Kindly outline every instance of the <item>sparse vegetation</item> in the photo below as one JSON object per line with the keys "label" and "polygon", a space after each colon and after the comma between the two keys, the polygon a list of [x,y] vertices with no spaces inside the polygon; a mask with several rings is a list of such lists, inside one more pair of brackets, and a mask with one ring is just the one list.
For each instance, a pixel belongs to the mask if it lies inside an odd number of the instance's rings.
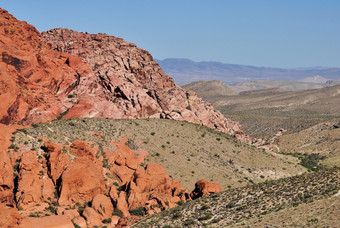
{"label": "sparse vegetation", "polygon": [[140,207],[135,209],[130,209],[129,211],[131,215],[140,216],[144,216],[145,214],[145,209],[144,207]]}
{"label": "sparse vegetation", "polygon": [[[149,152],[151,156],[148,156],[147,162],[155,162],[160,164],[165,167],[168,174],[181,182],[184,187],[191,189],[198,178],[210,180],[214,174],[214,180],[220,183],[224,190],[229,185],[236,187],[248,184],[244,182],[239,183],[239,174],[232,171],[238,167],[242,166],[252,169],[252,174],[246,174],[244,169],[240,170],[250,179],[256,183],[263,180],[260,175],[268,176],[261,169],[269,171],[277,167],[287,168],[284,172],[278,176],[274,177],[268,174],[269,178],[277,178],[297,173],[304,170],[298,166],[294,167],[297,163],[297,159],[287,155],[289,163],[271,157],[260,149],[250,147],[236,139],[226,134],[198,125],[186,122],[182,122],[163,119],[127,120],[91,119],[68,119],[66,120],[58,120],[47,123],[40,123],[34,128],[27,129],[27,136],[18,133],[13,139],[13,145],[22,144],[28,140],[28,136],[41,137],[45,137],[56,143],[66,145],[77,139],[92,142],[99,146],[100,153],[95,156],[103,156],[103,168],[109,168],[108,160],[102,150],[102,146],[110,146],[107,142],[96,136],[89,133],[92,132],[98,132],[103,135],[105,139],[111,139],[120,140],[122,136],[127,136],[128,140],[126,144],[134,150],[144,150]],[[35,149],[40,147],[41,140],[35,138],[28,141]],[[179,170],[186,170],[185,174],[177,172]],[[62,151],[72,156],[65,148]],[[256,157],[259,159],[254,161],[251,157]],[[145,132],[151,132],[152,134],[145,134]],[[218,144],[216,138],[220,139]],[[175,161],[176,166],[172,166]],[[225,178],[226,174],[230,178]],[[143,143],[139,145],[142,141],[148,144]],[[191,171],[195,172],[194,176]],[[200,136],[204,133],[204,137]]]}
{"label": "sparse vegetation", "polygon": [[[265,182],[227,191],[202,198],[189,202],[170,210],[144,218],[141,222],[137,223],[134,227],[149,227],[161,225],[171,225],[180,227],[194,225],[198,227],[206,225],[217,227],[227,227],[233,224],[246,221],[249,219],[262,217],[274,213],[288,210],[293,207],[296,208],[306,203],[310,204],[318,200],[322,200],[334,194],[340,190],[340,179],[336,178],[340,173],[340,168],[335,168],[331,170],[325,170],[278,180]],[[318,220],[311,218],[305,222],[316,223]]]}

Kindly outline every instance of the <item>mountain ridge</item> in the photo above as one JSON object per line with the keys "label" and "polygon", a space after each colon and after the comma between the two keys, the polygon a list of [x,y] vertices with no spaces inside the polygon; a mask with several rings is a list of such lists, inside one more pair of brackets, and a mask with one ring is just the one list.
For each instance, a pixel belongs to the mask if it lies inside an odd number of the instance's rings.
{"label": "mountain ridge", "polygon": [[340,68],[333,67],[331,68],[315,67],[286,69],[269,67],[260,67],[236,64],[228,64],[219,62],[211,61],[196,62],[189,59],[171,58],[161,60],[156,60],[161,66],[166,73],[173,77],[176,82],[180,85],[188,84],[195,81],[218,80],[224,81],[227,84],[249,81],[258,79],[277,80],[289,80],[293,81],[307,77],[319,75],[334,80],[340,80]]}

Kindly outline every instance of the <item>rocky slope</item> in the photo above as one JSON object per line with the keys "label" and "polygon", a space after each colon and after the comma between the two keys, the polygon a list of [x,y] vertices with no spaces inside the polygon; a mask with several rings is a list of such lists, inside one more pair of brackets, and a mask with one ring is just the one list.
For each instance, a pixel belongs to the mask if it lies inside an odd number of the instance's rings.
{"label": "rocky slope", "polygon": [[[175,206],[188,200],[221,191],[219,184],[202,181],[198,182],[195,190],[191,193],[182,187],[178,181],[171,179],[160,165],[153,163],[144,164],[144,159],[149,154],[145,151],[133,151],[127,137],[121,137],[121,141],[112,140],[96,132],[89,132],[93,137],[97,138],[97,142],[90,142],[75,140],[70,144],[56,144],[43,137],[29,134],[25,128],[15,132],[12,139],[13,143],[9,148],[7,153],[9,158],[7,165],[13,166],[13,171],[2,176],[12,180],[12,185],[6,185],[9,192],[1,191],[2,195],[0,208],[8,208],[7,212],[12,213],[13,221],[8,222],[1,217],[0,222],[1,227],[18,223],[24,227],[48,227],[58,220],[60,224],[65,226],[73,223],[83,227],[101,226],[106,223],[114,227],[118,223],[122,225],[126,225],[139,219],[142,215],[155,213]],[[18,212],[9,211],[18,207]]]}
{"label": "rocky slope", "polygon": [[[204,125],[230,134],[250,142],[252,141],[244,134],[239,124],[227,119],[210,104],[203,101],[190,91],[185,91],[174,83],[173,79],[166,75],[148,52],[137,47],[133,44],[116,37],[103,34],[93,34],[81,33],[66,29],[59,28],[44,32],[43,36],[46,43],[56,50],[72,54],[81,57],[83,61],[90,65],[95,75],[92,87],[97,87],[96,91],[79,94],[72,93],[74,96],[79,97],[78,103],[68,111],[64,118],[73,117],[93,117],[126,118],[132,119],[153,117],[154,118],[168,118],[178,120],[183,120]],[[97,93],[101,94],[99,97]]]}
{"label": "rocky slope", "polygon": [[[299,205],[309,204],[316,200],[323,199],[330,197],[339,197],[334,195],[338,193],[340,189],[340,168],[292,177],[258,184],[237,189],[226,191],[193,201],[167,211],[145,218],[133,227],[202,227],[206,226],[213,227],[228,227],[234,224],[246,223],[250,219],[255,219],[260,220],[262,216],[275,214],[279,211],[290,209]],[[333,221],[326,222],[327,225],[332,224],[340,225],[334,221],[338,218],[337,214],[338,208],[331,212]],[[277,225],[270,222],[271,227]]]}

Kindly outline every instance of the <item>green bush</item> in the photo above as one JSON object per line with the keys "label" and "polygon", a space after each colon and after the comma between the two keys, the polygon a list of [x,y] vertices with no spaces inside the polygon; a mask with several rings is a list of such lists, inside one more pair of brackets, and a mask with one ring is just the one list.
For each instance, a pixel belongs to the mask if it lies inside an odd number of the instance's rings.
{"label": "green bush", "polygon": [[140,216],[144,216],[146,213],[144,207],[140,207],[135,209],[130,209],[129,211],[131,215]]}
{"label": "green bush", "polygon": [[115,209],[112,214],[113,215],[121,217],[123,217],[123,215],[121,211]]}
{"label": "green bush", "polygon": [[102,223],[106,224],[110,224],[112,222],[111,218],[107,219],[102,220]]}

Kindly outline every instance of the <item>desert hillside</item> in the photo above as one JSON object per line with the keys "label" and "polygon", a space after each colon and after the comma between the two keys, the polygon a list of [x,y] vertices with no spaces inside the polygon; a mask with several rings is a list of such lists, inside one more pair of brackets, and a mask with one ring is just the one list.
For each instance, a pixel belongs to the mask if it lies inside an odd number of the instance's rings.
{"label": "desert hillside", "polygon": [[[237,93],[220,81],[191,83],[186,90],[178,86],[171,77],[166,74],[150,53],[123,39],[102,33],[92,34],[61,28],[57,28],[41,33],[33,26],[24,21],[20,21],[5,10],[0,9],[0,200],[0,227],[129,227],[135,224],[140,227],[211,226],[222,227],[247,224],[266,224],[272,217],[277,224],[283,223],[279,216],[288,217],[295,207],[303,213],[309,205],[333,220],[335,207],[333,197],[339,190],[339,145],[339,86],[320,89],[294,92],[278,88]],[[253,72],[266,71],[281,74],[279,69],[233,65],[226,67]],[[314,216],[302,224],[337,224]],[[312,77],[298,83],[332,83],[321,77]],[[317,69],[330,74],[326,77],[333,78],[338,69]],[[320,205],[330,205],[331,210],[325,212]],[[263,216],[262,222],[251,220]],[[245,133],[240,123],[234,120],[240,120],[244,125]]]}
{"label": "desert hillside", "polygon": [[[247,227],[257,224],[257,227],[280,225],[287,226],[305,225],[306,226],[316,226],[320,224],[325,224],[337,227],[339,222],[336,219],[336,215],[339,208],[339,199],[338,193],[340,189],[340,183],[339,168],[331,170],[282,179],[277,181],[272,181],[227,191],[186,203],[180,206],[146,218],[139,222],[133,227],[202,227],[206,226],[213,227]],[[319,205],[324,205],[328,208],[327,212],[323,209],[325,217],[311,212],[310,208],[318,208],[318,212],[321,212]],[[278,215],[286,218],[290,215],[289,220],[283,221]],[[297,214],[306,211],[306,215]],[[307,218],[304,216],[312,216]],[[276,219],[271,221],[268,219]]]}
{"label": "desert hillside", "polygon": [[[186,188],[192,190],[196,181],[202,179],[218,182],[223,189],[233,188],[245,185],[251,183],[256,183],[268,180],[281,178],[299,174],[306,170],[297,163],[301,162],[298,159],[287,156],[271,153],[242,142],[224,133],[214,131],[206,127],[186,122],[160,119],[130,120],[86,119],[70,119],[38,124],[32,129],[26,129],[27,135],[34,136],[45,137],[55,143],[68,145],[75,140],[80,140],[92,142],[101,143],[98,137],[93,136],[91,132],[97,132],[107,139],[120,141],[123,136],[128,138],[130,147],[136,150],[148,151],[149,155],[146,159],[145,164],[154,162],[162,165],[170,176],[178,180]],[[22,144],[28,139],[24,138],[13,144]]]}
{"label": "desert hillside", "polygon": [[236,95],[237,93],[233,91],[230,87],[226,86],[222,81],[213,80],[215,81],[199,81],[184,85],[184,86],[181,87],[187,90],[189,90],[196,91],[198,96],[204,99],[206,98],[204,97],[226,96],[231,95]]}
{"label": "desert hillside", "polygon": [[326,88],[301,91],[285,91],[279,88],[275,88],[242,92],[234,96],[221,96],[216,93],[212,94],[206,93],[204,89],[196,88],[192,88],[195,92],[201,94],[204,99],[212,104],[226,116],[238,121],[242,124],[244,132],[254,137],[260,137],[271,138],[282,128],[286,130],[290,133],[298,132],[320,123],[331,121],[337,121],[340,117],[340,86],[334,86]]}

